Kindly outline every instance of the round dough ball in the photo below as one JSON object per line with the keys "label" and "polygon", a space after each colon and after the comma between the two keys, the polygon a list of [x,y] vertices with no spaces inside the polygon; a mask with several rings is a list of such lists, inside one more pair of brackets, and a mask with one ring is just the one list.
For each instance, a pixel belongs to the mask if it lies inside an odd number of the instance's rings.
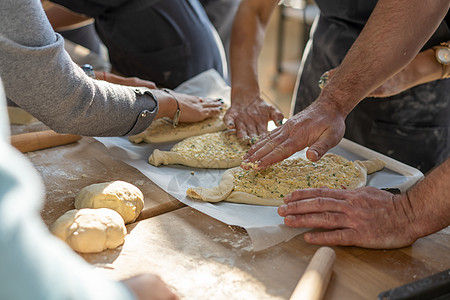
{"label": "round dough ball", "polygon": [[50,228],[52,233],[64,241],[73,249],[78,252],[87,253],[91,253],[100,252],[107,249],[113,249],[123,244],[127,231],[123,219],[118,213],[113,210],[105,208],[97,209],[76,209],[68,211],[54,222]]}
{"label": "round dough ball", "polygon": [[93,184],[82,189],[75,198],[75,208],[81,209],[82,208],[108,208],[120,213],[126,224],[136,220],[143,208],[144,204],[144,197],[142,192],[135,186],[129,183],[122,181],[114,181],[105,183]]}

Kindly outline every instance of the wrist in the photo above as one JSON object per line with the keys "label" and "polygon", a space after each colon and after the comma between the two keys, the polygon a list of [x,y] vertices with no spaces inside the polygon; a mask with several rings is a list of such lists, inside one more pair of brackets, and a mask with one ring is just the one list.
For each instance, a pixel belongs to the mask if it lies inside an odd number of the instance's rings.
{"label": "wrist", "polygon": [[433,49],[428,49],[418,54],[416,58],[407,67],[408,71],[407,74],[411,74],[415,78],[410,78],[410,82],[414,82],[416,85],[432,81],[439,80],[441,77],[442,72],[442,68],[435,58],[435,53]]}
{"label": "wrist", "polygon": [[397,218],[404,221],[399,223],[402,224],[403,229],[406,233],[405,234],[409,237],[411,241],[415,241],[420,238],[426,235],[422,233],[424,228],[420,221],[421,217],[420,214],[420,210],[418,210],[418,204],[415,198],[411,197],[410,192],[408,191],[398,195],[393,195],[394,204],[395,203],[399,205],[395,205],[397,213]]}
{"label": "wrist", "polygon": [[232,85],[231,92],[231,97],[232,101],[235,99],[239,99],[239,102],[250,102],[254,100],[255,98],[259,98],[260,94],[259,84],[243,84],[239,83],[239,84]]}
{"label": "wrist", "polygon": [[181,113],[180,106],[179,102],[175,95],[168,89],[163,89],[163,91],[167,93],[169,95],[175,100],[176,104],[176,109],[172,117],[173,122],[173,126],[174,128],[177,127],[179,122]]}
{"label": "wrist", "polygon": [[325,87],[320,94],[315,103],[320,106],[325,107],[329,110],[331,110],[340,115],[344,118],[349,114],[359,101],[357,101],[348,97],[350,94],[340,90],[332,89]]}
{"label": "wrist", "polygon": [[179,118],[181,113],[181,109],[180,104],[178,100],[171,91],[166,89],[158,90],[158,106],[159,106],[157,115],[155,117],[156,119],[165,117],[169,118],[173,120],[174,127],[178,126]]}

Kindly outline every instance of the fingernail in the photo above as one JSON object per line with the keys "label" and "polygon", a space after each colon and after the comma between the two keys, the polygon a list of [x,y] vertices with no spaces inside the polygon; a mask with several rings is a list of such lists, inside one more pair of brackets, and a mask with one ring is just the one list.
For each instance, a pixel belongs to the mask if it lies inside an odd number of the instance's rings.
{"label": "fingernail", "polygon": [[[317,151],[315,150],[309,149],[307,152],[307,157],[309,160],[313,160],[314,161],[318,159],[319,157],[319,155]],[[311,152],[314,156],[315,154],[315,157],[311,157]]]}
{"label": "fingernail", "polygon": [[280,215],[284,214],[287,210],[287,205],[280,205],[278,208],[278,212]]}
{"label": "fingernail", "polygon": [[305,241],[309,243],[313,242],[315,238],[315,234],[313,233],[305,233],[304,238]]}
{"label": "fingernail", "polygon": [[295,216],[291,215],[289,215],[285,217],[285,221],[288,223],[293,223],[291,222],[295,221]]}

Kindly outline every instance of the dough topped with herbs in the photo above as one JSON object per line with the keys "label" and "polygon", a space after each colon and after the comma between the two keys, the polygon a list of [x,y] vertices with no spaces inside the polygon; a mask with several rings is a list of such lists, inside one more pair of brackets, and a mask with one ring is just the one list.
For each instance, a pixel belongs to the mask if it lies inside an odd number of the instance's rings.
{"label": "dough topped with herbs", "polygon": [[227,168],[239,166],[243,157],[247,152],[250,146],[240,143],[236,135],[235,131],[222,131],[215,133],[210,133],[188,138],[174,145],[170,151],[163,151],[156,149],[149,158],[149,163],[156,166],[162,165],[177,164],[202,168]]}
{"label": "dough topped with herbs", "polygon": [[219,185],[211,188],[191,188],[187,190],[187,195],[192,198],[210,202],[226,201],[240,203],[277,206],[283,203],[282,198],[296,189],[328,187],[338,189],[355,189],[366,185],[367,175],[383,168],[385,164],[382,160],[378,159],[351,162],[343,157],[333,154],[327,154],[317,162],[313,162],[300,158],[287,159],[261,171],[253,170],[244,170],[239,167],[226,170]]}

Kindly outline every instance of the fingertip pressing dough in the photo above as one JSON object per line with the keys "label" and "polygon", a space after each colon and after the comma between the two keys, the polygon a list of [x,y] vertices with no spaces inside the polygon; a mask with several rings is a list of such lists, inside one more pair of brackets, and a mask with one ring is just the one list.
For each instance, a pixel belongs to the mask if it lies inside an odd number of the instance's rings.
{"label": "fingertip pressing dough", "polygon": [[142,192],[135,186],[129,183],[122,181],[114,181],[110,182],[93,184],[82,189],[77,195],[75,199],[75,208],[79,209],[84,208],[109,208],[119,213],[122,217],[125,223],[130,223],[136,220],[144,206],[144,197]]}
{"label": "fingertip pressing dough", "polygon": [[83,253],[95,253],[103,251],[107,249],[113,249],[123,244],[127,232],[124,221],[120,215],[113,210],[105,208],[91,209],[85,208],[80,210],[76,209],[68,211],[54,222],[50,228],[51,232],[69,245],[75,251]]}

